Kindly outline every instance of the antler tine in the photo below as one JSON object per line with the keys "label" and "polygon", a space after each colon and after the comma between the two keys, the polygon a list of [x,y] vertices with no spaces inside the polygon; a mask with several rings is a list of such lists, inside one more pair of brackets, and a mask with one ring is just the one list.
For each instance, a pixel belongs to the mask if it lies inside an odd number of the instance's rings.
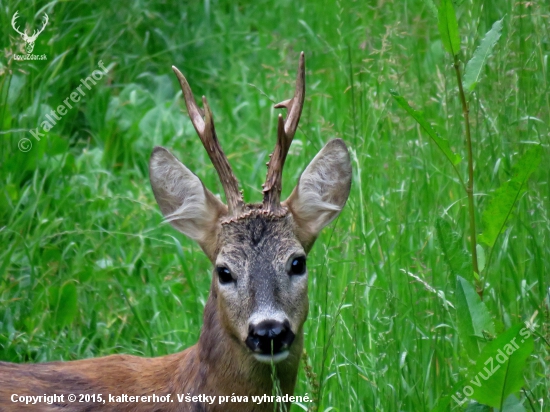
{"label": "antler tine", "polygon": [[236,216],[243,211],[244,204],[242,195],[238,187],[238,181],[234,175],[228,160],[220,146],[215,130],[212,113],[210,109],[205,96],[202,97],[204,110],[201,110],[197,105],[190,87],[187,81],[181,72],[174,66],[172,66],[181,86],[188,113],[196,131],[203,145],[206,150],[213,165],[217,172],[223,187],[228,205],[230,216]]}
{"label": "antler tine", "polygon": [[277,142],[274,150],[268,163],[268,169],[263,191],[264,194],[263,207],[266,212],[275,216],[283,216],[286,212],[280,204],[280,198],[282,186],[282,173],[287,154],[298,126],[305,98],[305,61],[304,52],[300,53],[299,65],[297,74],[295,92],[293,98],[284,101],[275,105],[274,108],[287,108],[288,112],[286,120],[283,120],[282,114],[278,116],[278,129]]}
{"label": "antler tine", "polygon": [[12,26],[17,33],[21,35],[24,35],[24,33],[19,30],[19,27],[16,27],[16,22],[18,17],[18,11],[16,11],[12,18]]}
{"label": "antler tine", "polygon": [[39,34],[41,34],[45,28],[49,20],[49,18],[47,14],[45,12],[44,15],[42,19],[43,21],[42,27],[38,30],[38,29],[33,32],[32,38],[37,38]]}
{"label": "antler tine", "polygon": [[292,99],[288,99],[273,106],[276,108],[286,108],[288,111],[288,115],[285,121],[285,126],[284,131],[290,141],[292,141],[299,122],[305,97],[305,60],[304,53],[301,51],[299,62],[299,66],[297,74],[295,93]]}

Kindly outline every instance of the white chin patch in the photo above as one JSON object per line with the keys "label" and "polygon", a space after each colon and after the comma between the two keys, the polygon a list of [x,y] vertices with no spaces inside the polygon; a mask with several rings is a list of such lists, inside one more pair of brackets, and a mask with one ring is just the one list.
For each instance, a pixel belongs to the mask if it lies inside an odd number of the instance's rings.
{"label": "white chin patch", "polygon": [[259,354],[254,354],[255,359],[259,361],[259,362],[271,364],[272,363],[277,363],[287,358],[289,354],[288,350],[285,351],[272,356],[271,355]]}

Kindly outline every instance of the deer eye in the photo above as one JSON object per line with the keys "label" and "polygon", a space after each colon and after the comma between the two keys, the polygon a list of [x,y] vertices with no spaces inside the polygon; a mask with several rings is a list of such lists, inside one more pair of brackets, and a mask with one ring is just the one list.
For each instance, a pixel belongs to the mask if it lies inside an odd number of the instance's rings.
{"label": "deer eye", "polygon": [[227,284],[233,282],[234,282],[234,280],[229,269],[226,267],[216,267],[216,271],[220,282],[222,284]]}
{"label": "deer eye", "polygon": [[289,274],[292,275],[301,275],[305,273],[306,269],[306,259],[304,256],[300,256],[293,259],[290,266]]}

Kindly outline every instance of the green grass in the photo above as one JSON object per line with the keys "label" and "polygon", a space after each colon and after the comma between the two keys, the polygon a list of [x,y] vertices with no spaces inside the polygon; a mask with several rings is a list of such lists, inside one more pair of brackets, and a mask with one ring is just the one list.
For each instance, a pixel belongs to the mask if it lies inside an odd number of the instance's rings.
{"label": "green grass", "polygon": [[[422,109],[434,127],[466,159],[462,115],[451,58],[445,54],[428,1],[272,1],[136,2],[132,3],[22,2],[8,0],[0,13],[2,48],[0,65],[0,359],[19,363],[80,359],[117,353],[156,356],[179,351],[197,342],[210,281],[210,265],[198,246],[163,223],[148,182],[147,162],[154,144],[168,147],[217,194],[222,188],[186,114],[171,65],[181,68],[197,96],[206,95],[214,113],[217,131],[248,201],[259,201],[266,161],[276,138],[276,114],[271,104],[291,97],[299,51],[306,52],[307,100],[284,175],[283,196],[288,195],[302,170],[329,138],[343,137],[353,153],[354,180],[349,202],[339,219],[322,233],[310,256],[310,315],[305,327],[307,352],[320,385],[320,411],[431,411],[466,373],[469,359],[458,338],[456,312],[441,299],[454,303],[455,274],[449,269],[436,234],[436,220],[444,218],[468,251],[468,216],[466,196],[450,165],[412,119],[393,101],[389,91],[396,88],[416,109]],[[497,241],[484,274],[486,285],[484,300],[493,317],[498,334],[538,312],[535,348],[528,360],[522,397],[527,411],[550,411],[550,308],[550,191],[549,184],[550,58],[549,2],[463,0],[456,3],[462,45],[461,61],[467,61],[490,26],[505,15],[503,32],[471,101],[478,233],[483,231],[481,215],[490,194],[508,179],[518,157],[534,144],[543,143],[543,160],[517,203],[515,215]],[[94,70],[101,59],[111,70],[39,143],[29,133]],[[19,9],[21,26],[35,27],[45,10],[51,21],[36,42],[34,54],[47,54],[48,61],[14,62],[11,53],[21,53],[22,41],[11,27],[11,17]],[[295,394],[311,393],[314,385],[302,369]],[[32,150],[23,154],[17,147],[21,138],[31,138]],[[464,160],[458,167],[464,179],[468,176]],[[465,410],[452,402],[447,410]],[[468,271],[460,275],[473,282]]]}

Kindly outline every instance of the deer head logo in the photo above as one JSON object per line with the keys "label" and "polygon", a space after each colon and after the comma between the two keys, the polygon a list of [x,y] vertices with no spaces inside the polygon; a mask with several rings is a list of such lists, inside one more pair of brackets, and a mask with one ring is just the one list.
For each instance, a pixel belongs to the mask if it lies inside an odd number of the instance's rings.
{"label": "deer head logo", "polygon": [[39,30],[35,30],[31,36],[27,35],[26,31],[21,32],[16,25],[16,21],[18,17],[18,11],[16,11],[12,19],[12,26],[17,33],[21,35],[23,40],[27,43],[25,47],[27,54],[31,54],[34,48],[35,41],[41,32],[43,31],[47,24],[49,19],[47,14],[44,13],[42,26]]}

